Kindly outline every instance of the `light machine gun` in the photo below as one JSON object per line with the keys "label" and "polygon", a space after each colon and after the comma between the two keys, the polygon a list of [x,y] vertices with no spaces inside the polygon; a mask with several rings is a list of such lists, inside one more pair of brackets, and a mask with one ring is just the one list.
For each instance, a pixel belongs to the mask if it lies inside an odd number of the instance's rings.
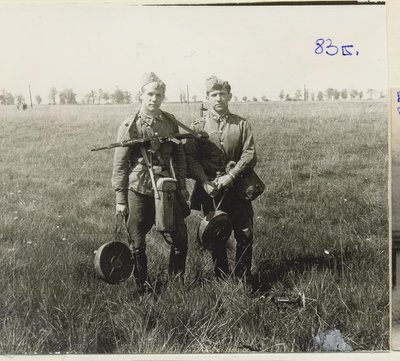
{"label": "light machine gun", "polygon": [[160,143],[171,142],[177,144],[181,144],[182,139],[204,139],[208,138],[208,134],[205,132],[194,132],[192,133],[178,133],[165,136],[156,136],[152,137],[144,138],[131,139],[111,144],[107,146],[97,147],[90,150],[93,151],[97,151],[110,149],[120,147],[128,147],[143,146],[149,144],[154,141],[159,141]]}

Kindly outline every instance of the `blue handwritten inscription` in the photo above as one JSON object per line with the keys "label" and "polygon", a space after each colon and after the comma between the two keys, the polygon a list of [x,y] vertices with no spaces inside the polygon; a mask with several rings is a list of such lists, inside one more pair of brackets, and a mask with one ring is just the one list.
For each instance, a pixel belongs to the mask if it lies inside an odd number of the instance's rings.
{"label": "blue handwritten inscription", "polygon": [[350,45],[342,45],[338,46],[334,45],[332,39],[328,38],[327,39],[319,38],[315,41],[316,47],[314,51],[317,55],[325,54],[329,56],[336,56],[336,55],[348,57],[346,56],[357,56],[359,55],[359,51],[354,51],[354,46],[349,44]]}
{"label": "blue handwritten inscription", "polygon": [[[397,103],[400,103],[400,91],[397,91],[396,96],[397,94]],[[397,107],[397,110],[400,115],[400,107]]]}

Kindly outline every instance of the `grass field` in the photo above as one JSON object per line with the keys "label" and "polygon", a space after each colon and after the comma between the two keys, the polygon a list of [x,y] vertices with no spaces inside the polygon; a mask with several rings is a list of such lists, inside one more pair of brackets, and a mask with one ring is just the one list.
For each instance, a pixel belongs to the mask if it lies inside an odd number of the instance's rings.
{"label": "grass field", "polygon": [[[94,250],[112,238],[114,230],[114,193],[111,186],[112,151],[90,152],[91,147],[114,142],[118,125],[133,110],[133,106],[41,106],[23,112],[11,107],[0,108],[0,275],[0,353],[125,353],[296,352],[320,350],[312,341],[318,332],[339,329],[346,343],[356,350],[384,350],[389,348],[389,310],[387,176],[387,110],[384,102],[280,102],[232,104],[231,111],[246,117],[252,125],[259,157],[256,170],[266,184],[266,191],[255,203],[255,239],[253,269],[259,284],[259,292],[251,293],[233,279],[220,283],[213,279],[210,255],[199,248],[194,237],[199,216],[193,213],[188,220],[190,242],[185,286],[167,278],[168,246],[154,230],[148,237],[149,273],[161,288],[161,293],[138,298],[132,279],[118,286],[109,286],[96,278],[93,266]],[[306,307],[277,307],[271,300],[271,296],[285,294],[294,295],[300,291],[306,294]],[[167,104],[163,107],[188,124],[198,115],[199,104],[184,105]]]}

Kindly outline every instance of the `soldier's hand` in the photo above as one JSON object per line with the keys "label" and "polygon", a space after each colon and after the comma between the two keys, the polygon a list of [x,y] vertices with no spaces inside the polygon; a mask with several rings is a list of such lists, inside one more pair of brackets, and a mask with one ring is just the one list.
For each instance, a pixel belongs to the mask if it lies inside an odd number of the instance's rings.
{"label": "soldier's hand", "polygon": [[181,192],[182,195],[186,202],[187,201],[189,200],[189,193],[187,189],[182,189]]}
{"label": "soldier's hand", "polygon": [[232,175],[228,174],[227,174],[217,178],[217,186],[218,190],[230,187],[233,183],[234,178],[233,177]]}
{"label": "soldier's hand", "polygon": [[217,195],[218,191],[217,185],[213,182],[209,181],[206,181],[203,183],[203,187],[207,194],[214,198]]}
{"label": "soldier's hand", "polygon": [[116,204],[116,214],[119,215],[117,214],[122,214],[124,216],[128,215],[128,208],[127,204]]}

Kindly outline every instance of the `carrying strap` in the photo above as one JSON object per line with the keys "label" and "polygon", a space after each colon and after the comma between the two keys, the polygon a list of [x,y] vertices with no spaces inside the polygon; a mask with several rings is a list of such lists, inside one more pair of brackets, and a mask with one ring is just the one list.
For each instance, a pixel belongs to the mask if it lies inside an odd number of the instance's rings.
{"label": "carrying strap", "polygon": [[191,128],[185,124],[176,119],[175,117],[170,115],[167,113],[163,112],[164,115],[169,119],[175,123],[180,127],[186,131],[191,134],[197,139],[201,139],[201,137],[198,132],[195,131]]}
{"label": "carrying strap", "polygon": [[144,146],[140,146],[140,150],[143,158],[145,161],[149,171],[150,176],[155,198],[160,199],[160,198],[156,185],[153,169],[148,157],[147,153]]}

